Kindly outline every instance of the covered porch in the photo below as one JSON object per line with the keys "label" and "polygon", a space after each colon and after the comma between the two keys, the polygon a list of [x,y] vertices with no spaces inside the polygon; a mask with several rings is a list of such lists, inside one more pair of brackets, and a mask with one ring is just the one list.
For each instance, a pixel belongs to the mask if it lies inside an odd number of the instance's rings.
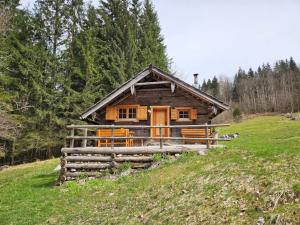
{"label": "covered porch", "polygon": [[225,127],[230,125],[228,124],[203,124],[201,125],[162,125],[158,126],[140,125],[74,125],[66,126],[70,134],[66,137],[64,148],[76,148],[80,147],[83,149],[88,147],[99,148],[99,150],[103,149],[120,147],[123,149],[127,149],[135,147],[159,146],[160,150],[168,146],[202,146],[207,148],[207,149],[218,144],[218,141],[225,141],[228,139],[224,139],[218,137],[217,127]]}
{"label": "covered porch", "polygon": [[[216,127],[220,127],[229,126],[229,124],[216,124],[212,125],[205,124],[201,125],[175,125],[161,126],[127,125],[71,125],[67,127],[70,134],[66,137],[65,145],[62,149],[61,166],[60,182],[74,179],[81,176],[96,177],[100,177],[108,172],[113,173],[114,169],[121,168],[124,163],[129,164],[131,169],[145,169],[151,167],[158,156],[162,157],[176,155],[188,152],[195,152],[199,154],[203,154],[210,148],[215,147],[219,147],[218,141],[226,141],[229,139],[219,138],[213,135],[213,130],[216,131]],[[135,129],[148,130],[149,136],[135,135]],[[179,129],[181,136],[170,136],[172,129]],[[169,132],[163,130],[168,128]]]}

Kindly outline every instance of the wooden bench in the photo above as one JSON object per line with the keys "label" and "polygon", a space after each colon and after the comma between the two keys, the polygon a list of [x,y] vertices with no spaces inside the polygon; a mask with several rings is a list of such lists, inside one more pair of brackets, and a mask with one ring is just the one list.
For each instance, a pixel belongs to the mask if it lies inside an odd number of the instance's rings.
{"label": "wooden bench", "polygon": [[[133,132],[130,132],[129,129],[119,128],[121,129],[114,129],[113,137],[131,137],[133,136]],[[114,139],[114,144],[117,145],[125,145],[126,147],[131,146],[133,146],[133,139],[129,139]],[[101,137],[111,137],[112,135],[112,129],[100,129],[96,131],[96,136]],[[106,146],[106,147],[111,145],[111,140],[113,139],[101,139],[97,141],[97,147]]]}
{"label": "wooden bench", "polygon": [[[181,134],[183,138],[206,138],[206,129],[204,128],[195,128],[197,129],[191,128],[185,128],[181,129]],[[183,140],[184,144],[189,143],[197,143],[206,144],[206,140]],[[212,136],[212,132],[210,128],[208,128],[208,138],[211,138]],[[211,144],[211,141],[208,142]]]}

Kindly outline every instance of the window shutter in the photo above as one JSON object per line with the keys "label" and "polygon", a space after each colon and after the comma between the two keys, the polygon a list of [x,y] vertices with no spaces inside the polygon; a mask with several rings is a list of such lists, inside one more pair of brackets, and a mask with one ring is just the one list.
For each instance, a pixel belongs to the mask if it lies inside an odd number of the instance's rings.
{"label": "window shutter", "polygon": [[139,106],[137,110],[137,120],[147,120],[147,106]]}
{"label": "window shutter", "polygon": [[192,120],[196,120],[197,118],[197,109],[191,109],[190,113],[191,111],[190,119]]}
{"label": "window shutter", "polygon": [[116,120],[117,116],[117,114],[116,107],[112,107],[108,106],[107,108],[106,106],[106,115],[105,119],[108,120]]}
{"label": "window shutter", "polygon": [[176,109],[171,109],[171,120],[177,120],[178,118],[178,110]]}

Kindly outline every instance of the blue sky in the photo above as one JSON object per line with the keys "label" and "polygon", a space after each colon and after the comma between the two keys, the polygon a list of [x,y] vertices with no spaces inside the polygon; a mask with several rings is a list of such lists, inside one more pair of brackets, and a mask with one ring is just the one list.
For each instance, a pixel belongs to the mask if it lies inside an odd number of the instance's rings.
{"label": "blue sky", "polygon": [[[300,59],[300,0],[189,0],[152,0],[158,13],[163,34],[167,48],[168,55],[174,62],[172,68],[184,79],[189,82],[192,82],[192,73],[199,73],[200,80],[210,78],[214,76],[225,75],[233,77],[239,66],[247,70],[252,66],[255,70],[258,65],[268,62],[272,63],[277,60],[292,57],[299,63]],[[33,4],[34,0],[20,0],[24,6],[29,6]]]}

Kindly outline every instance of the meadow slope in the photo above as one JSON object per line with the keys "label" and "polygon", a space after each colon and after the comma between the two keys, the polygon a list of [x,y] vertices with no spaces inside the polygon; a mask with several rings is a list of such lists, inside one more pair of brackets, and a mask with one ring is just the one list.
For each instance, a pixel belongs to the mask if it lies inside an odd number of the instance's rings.
{"label": "meadow slope", "polygon": [[52,186],[58,175],[53,169],[58,163],[57,159],[12,167],[0,172],[0,224],[133,224],[255,224],[259,221],[263,221],[267,224],[300,224],[300,122],[291,121],[279,116],[260,116],[242,122],[222,130],[223,133],[234,132],[239,132],[241,137],[228,143],[226,149],[213,149],[206,156],[191,155],[185,155],[173,162],[168,162],[160,168],[113,180],[92,180],[80,185],[76,181],[69,182],[59,187]]}

